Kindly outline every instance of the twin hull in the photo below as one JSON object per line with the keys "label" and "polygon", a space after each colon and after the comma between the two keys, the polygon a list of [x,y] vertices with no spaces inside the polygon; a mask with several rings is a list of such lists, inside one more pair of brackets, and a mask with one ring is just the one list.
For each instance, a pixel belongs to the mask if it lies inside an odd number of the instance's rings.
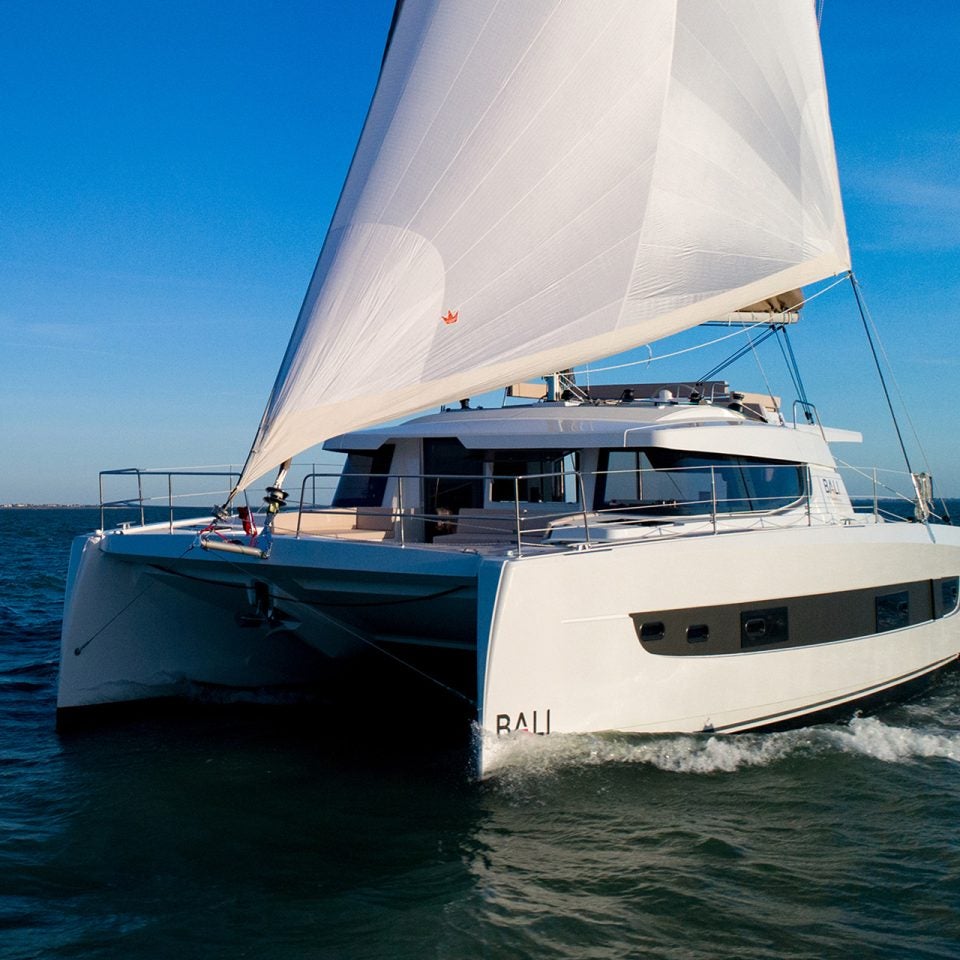
{"label": "twin hull", "polygon": [[[361,695],[389,702],[397,723],[428,688],[476,718],[480,774],[491,772],[518,730],[541,734],[602,731],[650,733],[746,730],[842,707],[918,680],[956,659],[960,646],[955,601],[942,592],[960,574],[960,530],[914,524],[868,524],[709,535],[581,549],[533,551],[526,555],[310,538],[276,538],[268,560],[202,551],[193,532],[116,531],[77,539],[72,554],[65,610],[58,709],[64,717],[80,707],[202,693],[293,698],[309,690],[330,697]],[[891,602],[894,620],[880,626],[873,613]]]}

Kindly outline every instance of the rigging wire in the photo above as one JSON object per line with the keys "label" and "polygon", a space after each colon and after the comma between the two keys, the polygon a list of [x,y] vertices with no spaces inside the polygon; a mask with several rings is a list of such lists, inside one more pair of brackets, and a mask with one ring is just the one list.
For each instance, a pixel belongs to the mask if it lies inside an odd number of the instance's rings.
{"label": "rigging wire", "polygon": [[[156,585],[156,580],[151,580],[137,594],[84,641],[74,648],[74,656],[80,656],[90,644]],[[192,540],[190,544],[176,559],[183,559],[194,547]]]}
{"label": "rigging wire", "polygon": [[477,702],[456,688],[445,683],[438,678],[385,649],[361,631],[317,609],[315,613],[336,627],[342,630],[387,658],[442,689],[471,706],[476,708]]}
{"label": "rigging wire", "polygon": [[[386,649],[364,633],[356,628],[324,612],[323,607],[348,607],[354,604],[342,603],[330,603],[272,595],[267,598],[284,606],[301,605],[309,607],[316,614],[384,656],[465,702],[475,708],[477,702],[459,690]],[[233,584],[189,574],[158,564],[150,564],[154,568],[170,575],[197,582],[215,584],[222,587],[247,590],[247,584]],[[356,604],[365,607],[397,604],[418,601],[426,601],[452,594],[464,588],[461,584],[428,596],[369,603]],[[250,572],[250,567],[225,559],[226,564],[247,576]],[[192,544],[179,559],[192,549]]]}
{"label": "rigging wire", "polygon": [[650,353],[649,358],[598,368],[593,368],[590,373],[597,374],[642,365],[648,365],[652,362],[667,359],[708,347],[724,341],[733,337],[743,335],[745,330],[765,325],[766,321],[759,321],[748,328],[740,328],[706,343],[698,344],[663,355],[654,355],[649,344],[645,345]]}
{"label": "rigging wire", "polygon": [[802,379],[798,362],[794,353],[791,341],[786,330],[784,328],[782,337],[786,350],[789,355],[789,361],[788,365],[792,367],[792,373],[798,394],[798,398],[806,407],[810,406],[807,394]]}
{"label": "rigging wire", "polygon": [[[748,332],[748,338],[755,361],[765,384],[767,393],[771,400],[772,406],[776,413],[781,416],[782,422],[782,413],[775,397],[770,383],[760,358],[753,341]],[[779,327],[773,327],[770,332],[775,335]],[[759,342],[762,343],[766,336],[763,336]]]}
{"label": "rigging wire", "polygon": [[805,393],[796,360],[787,336],[785,329],[781,329],[780,334],[777,338],[777,342],[786,367],[792,382],[794,390],[798,398],[805,404]]}
{"label": "rigging wire", "polygon": [[[863,323],[895,428],[908,470],[912,472],[900,429],[874,344],[874,336],[877,346],[889,373],[921,459],[925,471],[928,475],[932,473],[929,460],[909,408],[894,372],[893,366],[881,339],[875,323],[865,303],[859,283],[851,270],[849,275]],[[952,523],[945,501],[941,496],[941,505],[946,523]]]}
{"label": "rigging wire", "polygon": [[[863,326],[879,377],[881,385],[893,423],[896,434],[908,472],[913,473],[910,461],[890,394],[871,331],[872,321],[868,321],[868,317],[857,280],[851,270],[848,274],[855,296]],[[884,353],[885,358],[889,366],[889,361]]]}
{"label": "rigging wire", "polygon": [[[836,456],[836,462],[841,466],[864,479],[872,482],[876,488],[881,489],[893,499],[897,499],[906,503],[915,504],[915,500],[905,495],[902,491],[878,478],[875,474],[844,460]],[[951,523],[945,504],[941,498],[944,512],[942,516],[933,515],[947,524]],[[900,475],[899,471],[887,470],[878,472],[883,472]],[[899,516],[889,511],[881,511],[892,517]]]}
{"label": "rigging wire", "polygon": [[[748,336],[752,326],[746,330],[749,342],[738,348],[735,352],[713,367],[705,374],[696,380],[697,383],[702,383],[711,379],[741,358],[751,352],[754,347],[754,341]],[[755,343],[760,344],[775,333],[776,327],[769,327],[758,339]],[[766,325],[764,321],[762,325]]]}
{"label": "rigging wire", "polygon": [[556,399],[563,399],[568,390],[573,395],[582,402],[588,402],[590,398],[587,391],[576,383],[575,374],[572,369],[568,369],[557,374],[557,384],[560,389],[560,395]]}
{"label": "rigging wire", "polygon": [[[910,414],[910,410],[896,377],[893,366],[881,339],[875,323],[864,300],[862,302],[862,309],[875,335],[879,351],[887,367],[899,401],[902,407],[914,439],[917,445],[924,468],[930,473],[930,464],[914,421]],[[859,283],[852,277],[855,289],[859,290]]]}
{"label": "rigging wire", "polygon": [[[599,374],[635,366],[648,365],[652,362],[668,359],[709,347],[736,336],[747,334],[758,327],[771,326],[768,320],[762,320],[736,329],[713,340],[687,347],[670,353],[659,355],[654,355],[649,344],[644,345],[650,354],[648,358],[597,368],[591,368],[588,373]],[[798,311],[814,300],[822,296],[837,286],[846,281],[847,277],[845,273],[826,286],[802,300],[793,310]]]}

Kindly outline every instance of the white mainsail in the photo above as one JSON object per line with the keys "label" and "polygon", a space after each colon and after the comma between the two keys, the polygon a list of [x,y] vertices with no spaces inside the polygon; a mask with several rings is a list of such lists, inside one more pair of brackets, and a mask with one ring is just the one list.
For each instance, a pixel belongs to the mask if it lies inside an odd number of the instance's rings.
{"label": "white mainsail", "polygon": [[242,477],[241,487],[297,453],[331,436],[644,344],[759,300],[848,269],[849,259],[813,0],[403,0],[373,101],[341,198]]}

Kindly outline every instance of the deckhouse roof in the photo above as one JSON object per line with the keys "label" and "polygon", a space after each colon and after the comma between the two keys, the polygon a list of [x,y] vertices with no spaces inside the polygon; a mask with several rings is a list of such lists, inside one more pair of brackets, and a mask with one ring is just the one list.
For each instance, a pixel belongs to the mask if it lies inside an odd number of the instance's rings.
{"label": "deckhouse roof", "polygon": [[467,449],[568,449],[657,447],[694,452],[698,451],[802,462],[831,462],[826,442],[861,442],[860,433],[809,426],[765,422],[725,405],[674,403],[652,404],[628,403],[601,405],[561,402],[547,403],[489,409],[453,409],[399,423],[345,434],[326,441],[325,448],[332,451],[371,450],[407,439],[430,438],[457,438]]}

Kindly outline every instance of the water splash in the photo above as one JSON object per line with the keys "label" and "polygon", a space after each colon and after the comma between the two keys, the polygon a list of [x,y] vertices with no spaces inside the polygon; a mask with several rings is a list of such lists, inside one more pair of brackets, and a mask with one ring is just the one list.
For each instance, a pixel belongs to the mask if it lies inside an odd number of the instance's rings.
{"label": "water splash", "polygon": [[876,717],[861,717],[852,719],[844,728],[826,728],[821,736],[844,752],[861,754],[886,762],[907,762],[921,759],[940,758],[960,763],[960,731],[931,730],[889,725]]}
{"label": "water splash", "polygon": [[549,737],[509,736],[485,745],[485,754],[493,777],[550,775],[566,769],[614,765],[642,765],[673,773],[700,775],[732,773],[746,768],[765,767],[793,758],[854,754],[886,762],[903,763],[938,757],[960,763],[960,732],[939,726],[933,729],[891,725],[876,717],[858,717],[843,725],[818,726],[783,732],[742,734],[730,736],[696,735],[651,736],[620,734],[554,734]]}

